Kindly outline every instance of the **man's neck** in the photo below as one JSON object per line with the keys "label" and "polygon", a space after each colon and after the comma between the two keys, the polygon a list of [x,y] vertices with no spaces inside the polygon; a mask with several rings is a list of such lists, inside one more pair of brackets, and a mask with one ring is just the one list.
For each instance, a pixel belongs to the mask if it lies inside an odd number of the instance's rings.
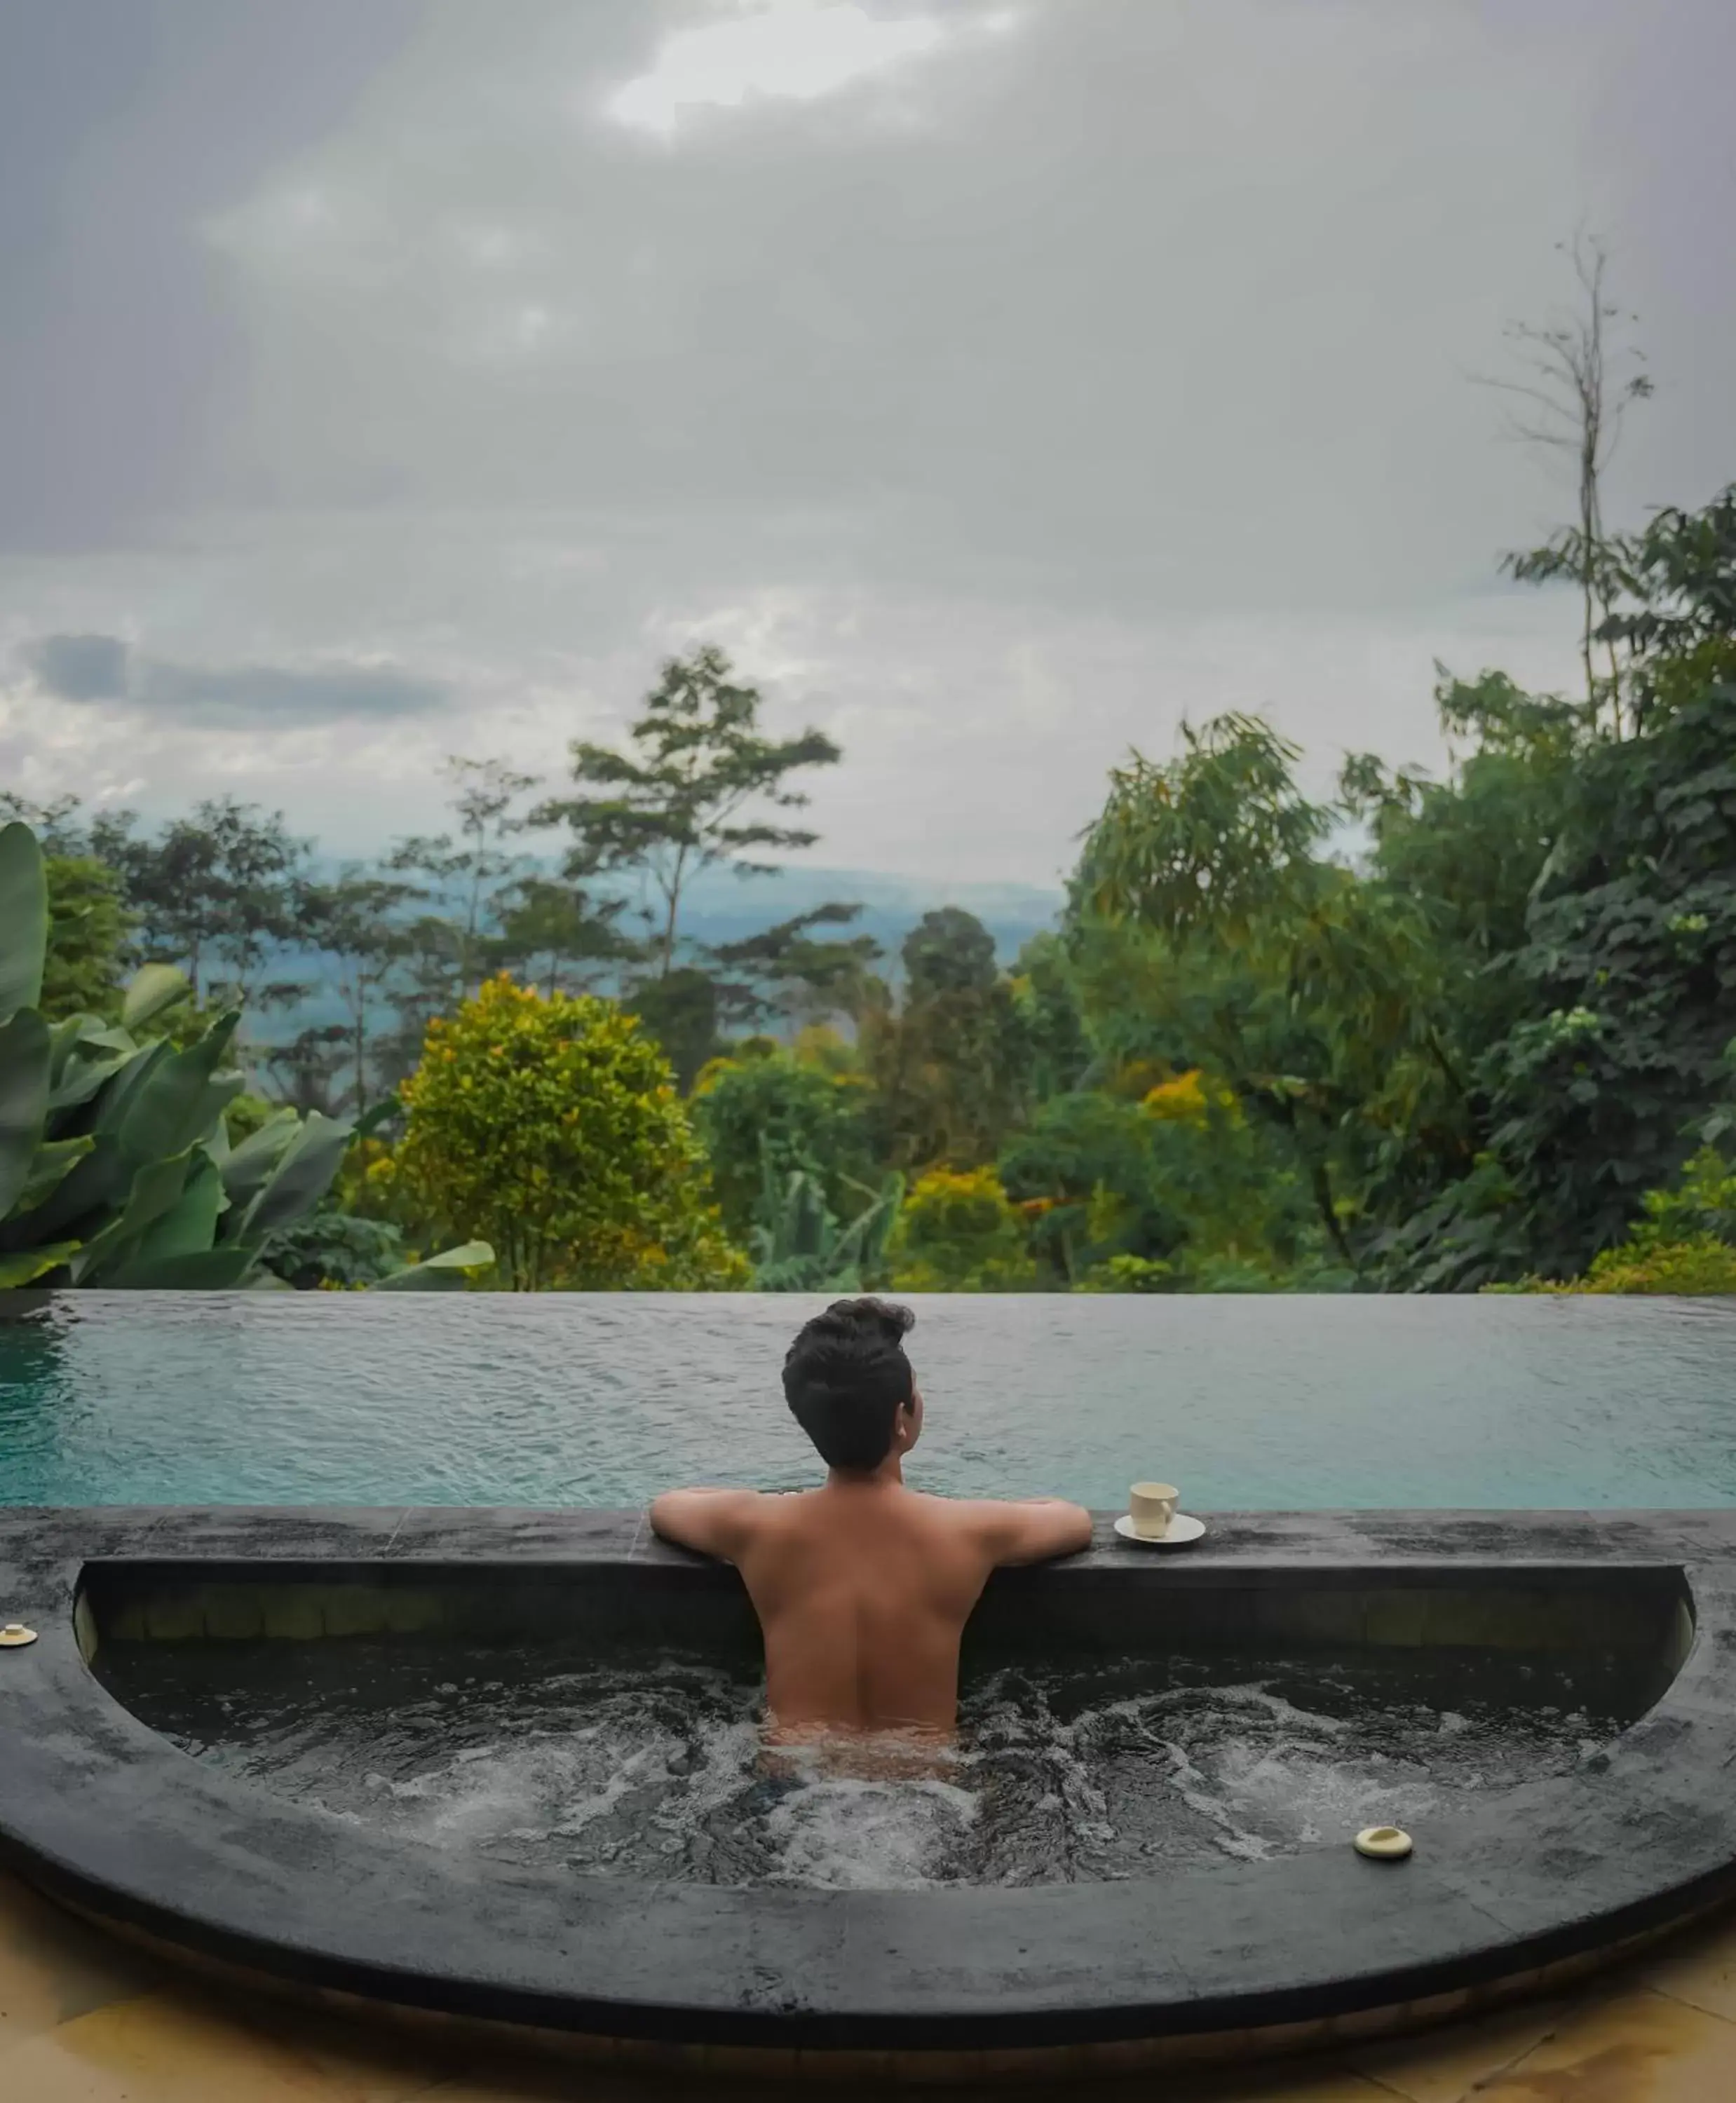
{"label": "man's neck", "polygon": [[869,1487],[902,1487],[901,1455],[894,1450],[875,1469],[859,1470],[830,1468],[825,1486],[829,1489],[860,1491]]}

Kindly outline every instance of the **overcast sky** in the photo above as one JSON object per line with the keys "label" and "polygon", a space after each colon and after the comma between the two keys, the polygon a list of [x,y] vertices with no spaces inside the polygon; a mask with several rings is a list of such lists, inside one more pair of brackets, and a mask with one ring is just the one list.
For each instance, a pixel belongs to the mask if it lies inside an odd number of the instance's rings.
{"label": "overcast sky", "polygon": [[1582,223],[1603,230],[1658,389],[1632,419],[1613,482],[1618,517],[1705,499],[1736,474],[1736,154],[1727,122],[1736,29],[1730,0],[0,0],[0,785],[168,809],[225,790],[269,803],[338,851],[363,852],[437,817],[440,757],[453,751],[559,771],[568,738],[616,735],[667,652],[714,638],[763,687],[773,728],[818,723],[846,749],[813,803],[826,863],[947,879],[1055,878],[1128,745],[1167,754],[1181,717],[1259,709],[1305,746],[1316,787],[1350,748],[1433,760],[1432,660],[1561,685],[1573,676],[1571,604],[1500,583],[1494,561],[1565,514],[1560,476],[1500,435],[1501,402],[1469,376],[1502,367],[1504,321],[1548,317],[1570,289],[1556,243]]}

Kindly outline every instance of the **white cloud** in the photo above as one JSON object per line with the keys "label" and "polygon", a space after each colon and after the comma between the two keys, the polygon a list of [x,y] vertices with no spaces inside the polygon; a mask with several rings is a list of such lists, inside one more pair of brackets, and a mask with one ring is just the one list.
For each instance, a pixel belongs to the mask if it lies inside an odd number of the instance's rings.
{"label": "white cloud", "polygon": [[718,109],[738,109],[757,100],[816,101],[939,48],[950,33],[937,15],[918,15],[889,20],[845,0],[752,0],[721,19],[675,31],[660,44],[649,69],[624,83],[605,103],[608,114],[623,127],[669,139],[697,112]]}

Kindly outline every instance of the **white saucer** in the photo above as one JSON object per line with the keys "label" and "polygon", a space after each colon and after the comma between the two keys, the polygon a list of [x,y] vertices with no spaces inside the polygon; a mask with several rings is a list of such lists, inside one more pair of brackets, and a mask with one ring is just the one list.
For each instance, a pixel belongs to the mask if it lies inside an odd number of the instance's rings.
{"label": "white saucer", "polygon": [[1124,1514],[1114,1521],[1115,1532],[1122,1538],[1138,1546],[1163,1549],[1185,1546],[1199,1540],[1207,1530],[1204,1521],[1177,1513],[1172,1519],[1164,1534],[1159,1537],[1134,1532],[1130,1517]]}

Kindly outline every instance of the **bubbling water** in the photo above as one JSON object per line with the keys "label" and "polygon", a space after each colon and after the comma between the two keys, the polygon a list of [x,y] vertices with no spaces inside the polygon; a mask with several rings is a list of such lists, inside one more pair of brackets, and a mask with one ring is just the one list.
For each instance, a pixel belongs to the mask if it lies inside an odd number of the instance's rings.
{"label": "bubbling water", "polygon": [[334,1816],[436,1847],[639,1880],[876,1889],[1119,1880],[1211,1859],[1257,1860],[1343,1840],[1372,1823],[1421,1826],[1456,1802],[1569,1770],[1605,1742],[1614,1727],[1561,1703],[1443,1701],[1369,1666],[1175,1659],[1080,1667],[1019,1665],[978,1678],[964,1690],[957,1745],[936,1753],[922,1774],[877,1774],[859,1742],[845,1772],[824,1745],[768,1753],[761,1741],[758,1683],[711,1664],[670,1656],[638,1665],[546,1661],[540,1672],[495,1652],[448,1650],[431,1659],[363,1642],[343,1647],[292,1683],[273,1656],[188,1645],[122,1697],[187,1750]]}

